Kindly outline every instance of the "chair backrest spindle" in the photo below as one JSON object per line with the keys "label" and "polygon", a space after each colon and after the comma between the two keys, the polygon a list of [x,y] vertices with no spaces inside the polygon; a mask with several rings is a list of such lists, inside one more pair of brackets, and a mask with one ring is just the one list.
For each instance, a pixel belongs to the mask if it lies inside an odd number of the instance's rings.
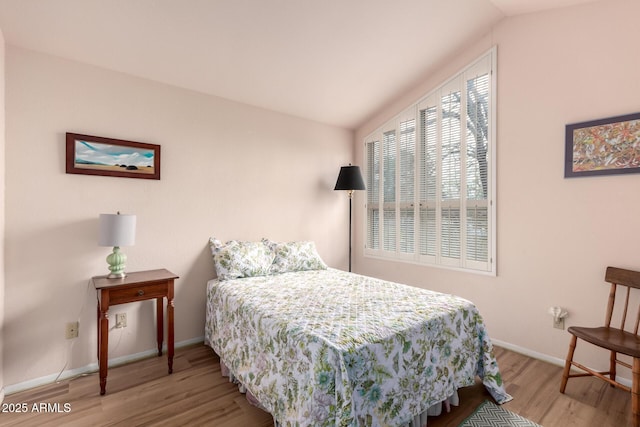
{"label": "chair backrest spindle", "polygon": [[623,311],[621,318],[620,329],[624,331],[627,316],[629,300],[630,296],[630,287],[626,286],[626,294],[624,306]]}
{"label": "chair backrest spindle", "polygon": [[613,310],[615,302],[616,288],[616,284],[611,284],[606,313],[605,326],[610,327],[612,319],[613,314]]}

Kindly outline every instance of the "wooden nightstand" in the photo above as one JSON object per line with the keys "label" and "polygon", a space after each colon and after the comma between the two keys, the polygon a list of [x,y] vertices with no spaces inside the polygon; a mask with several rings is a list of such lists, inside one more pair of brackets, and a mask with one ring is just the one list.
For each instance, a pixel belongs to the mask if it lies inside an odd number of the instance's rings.
{"label": "wooden nightstand", "polygon": [[167,341],[168,373],[172,373],[174,350],[174,281],[178,276],[165,269],[127,273],[127,277],[116,279],[108,279],[106,275],[93,277],[92,281],[97,292],[98,302],[97,314],[98,318],[98,350],[100,385],[100,394],[104,395],[106,391],[106,382],[108,366],[108,338],[109,332],[108,311],[110,306],[120,304],[152,299],[156,299],[157,323],[157,334],[158,356],[162,356],[162,346],[164,333],[163,328],[164,324],[163,313],[163,298],[167,298]]}

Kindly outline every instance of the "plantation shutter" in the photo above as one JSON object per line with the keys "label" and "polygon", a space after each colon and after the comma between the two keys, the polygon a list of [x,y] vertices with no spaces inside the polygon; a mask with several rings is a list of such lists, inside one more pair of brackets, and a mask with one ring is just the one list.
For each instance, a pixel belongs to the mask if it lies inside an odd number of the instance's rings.
{"label": "plantation shutter", "polygon": [[380,128],[365,140],[367,185],[366,255],[495,273],[495,206],[493,131],[495,124],[495,108],[493,100],[496,77],[492,70],[495,65],[494,49]]}
{"label": "plantation shutter", "polygon": [[466,198],[466,261],[475,262],[485,263],[489,261],[489,217],[488,213],[489,181],[488,173],[489,157],[489,133],[489,92],[490,76],[487,70],[480,69],[481,74],[468,73],[466,84],[467,97],[467,132],[466,181],[467,185]]}
{"label": "plantation shutter", "polygon": [[380,248],[379,234],[380,232],[380,144],[379,140],[373,140],[366,143],[365,148],[366,153],[367,183],[366,187],[367,193],[367,203],[366,207],[367,215],[367,235],[366,248],[376,250]]}
{"label": "plantation shutter", "polygon": [[419,151],[420,155],[419,176],[420,187],[419,210],[419,216],[420,256],[436,257],[436,238],[437,234],[436,227],[436,174],[438,169],[437,164],[437,146],[438,142],[437,133],[438,124],[437,119],[437,106],[426,104],[429,105],[419,111],[421,135]]}
{"label": "plantation shutter", "polygon": [[396,137],[395,128],[383,133],[383,186],[384,190],[383,199],[383,249],[386,251],[396,251],[396,189]]}
{"label": "plantation shutter", "polygon": [[403,253],[413,254],[415,251],[415,190],[415,154],[416,148],[415,135],[416,131],[415,126],[415,119],[411,118],[400,122],[399,127],[400,140],[399,149],[399,174],[400,196],[399,204],[400,230],[399,250]]}
{"label": "plantation shutter", "polygon": [[456,79],[446,87],[440,99],[441,125],[440,143],[441,149],[440,159],[441,167],[440,194],[440,253],[444,263],[458,266],[460,257],[461,239],[460,197],[461,193],[461,148],[462,144],[461,137],[461,93],[459,89],[459,79]]}

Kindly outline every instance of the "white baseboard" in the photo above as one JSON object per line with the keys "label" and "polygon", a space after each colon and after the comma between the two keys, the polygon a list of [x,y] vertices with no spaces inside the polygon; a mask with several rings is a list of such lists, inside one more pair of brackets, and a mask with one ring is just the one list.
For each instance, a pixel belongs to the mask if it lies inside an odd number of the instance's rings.
{"label": "white baseboard", "polygon": [[[554,357],[528,349],[512,344],[498,340],[492,338],[492,343],[496,345],[504,348],[524,355],[536,359],[541,360],[560,367],[564,368],[565,363],[565,359]],[[631,379],[628,379],[623,377],[617,376],[616,379],[619,382],[631,388],[632,383]]]}
{"label": "white baseboard", "polygon": [[[97,362],[78,368],[63,371],[61,374],[56,373],[15,384],[5,386],[0,392],[0,403],[5,395],[9,395],[44,385],[53,383],[57,380],[59,381],[64,380],[78,376],[93,373],[98,371],[98,363]],[[157,354],[157,348],[108,360],[108,366],[113,367],[150,357]],[[175,348],[180,348],[199,343],[204,341],[204,336],[202,336],[175,343]],[[166,343],[163,347],[166,352]]]}
{"label": "white baseboard", "polygon": [[493,344],[518,353],[540,360],[562,367],[565,365],[565,360],[534,351],[520,346],[492,338],[491,340]]}

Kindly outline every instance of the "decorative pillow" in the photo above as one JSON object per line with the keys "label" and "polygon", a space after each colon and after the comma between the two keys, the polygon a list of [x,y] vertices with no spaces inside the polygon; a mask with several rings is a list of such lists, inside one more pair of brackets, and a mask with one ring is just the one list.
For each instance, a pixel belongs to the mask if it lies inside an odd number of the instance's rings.
{"label": "decorative pillow", "polygon": [[265,239],[262,241],[271,248],[275,255],[275,259],[271,268],[271,272],[275,274],[293,271],[314,270],[323,270],[328,268],[317,252],[314,241],[299,241],[284,243],[272,242]]}
{"label": "decorative pillow", "polygon": [[266,275],[270,274],[270,270],[274,260],[275,256],[274,252],[263,242],[244,242],[233,240],[229,241],[224,244],[214,238],[210,238],[209,242],[217,274],[219,280],[228,280],[237,278]]}

